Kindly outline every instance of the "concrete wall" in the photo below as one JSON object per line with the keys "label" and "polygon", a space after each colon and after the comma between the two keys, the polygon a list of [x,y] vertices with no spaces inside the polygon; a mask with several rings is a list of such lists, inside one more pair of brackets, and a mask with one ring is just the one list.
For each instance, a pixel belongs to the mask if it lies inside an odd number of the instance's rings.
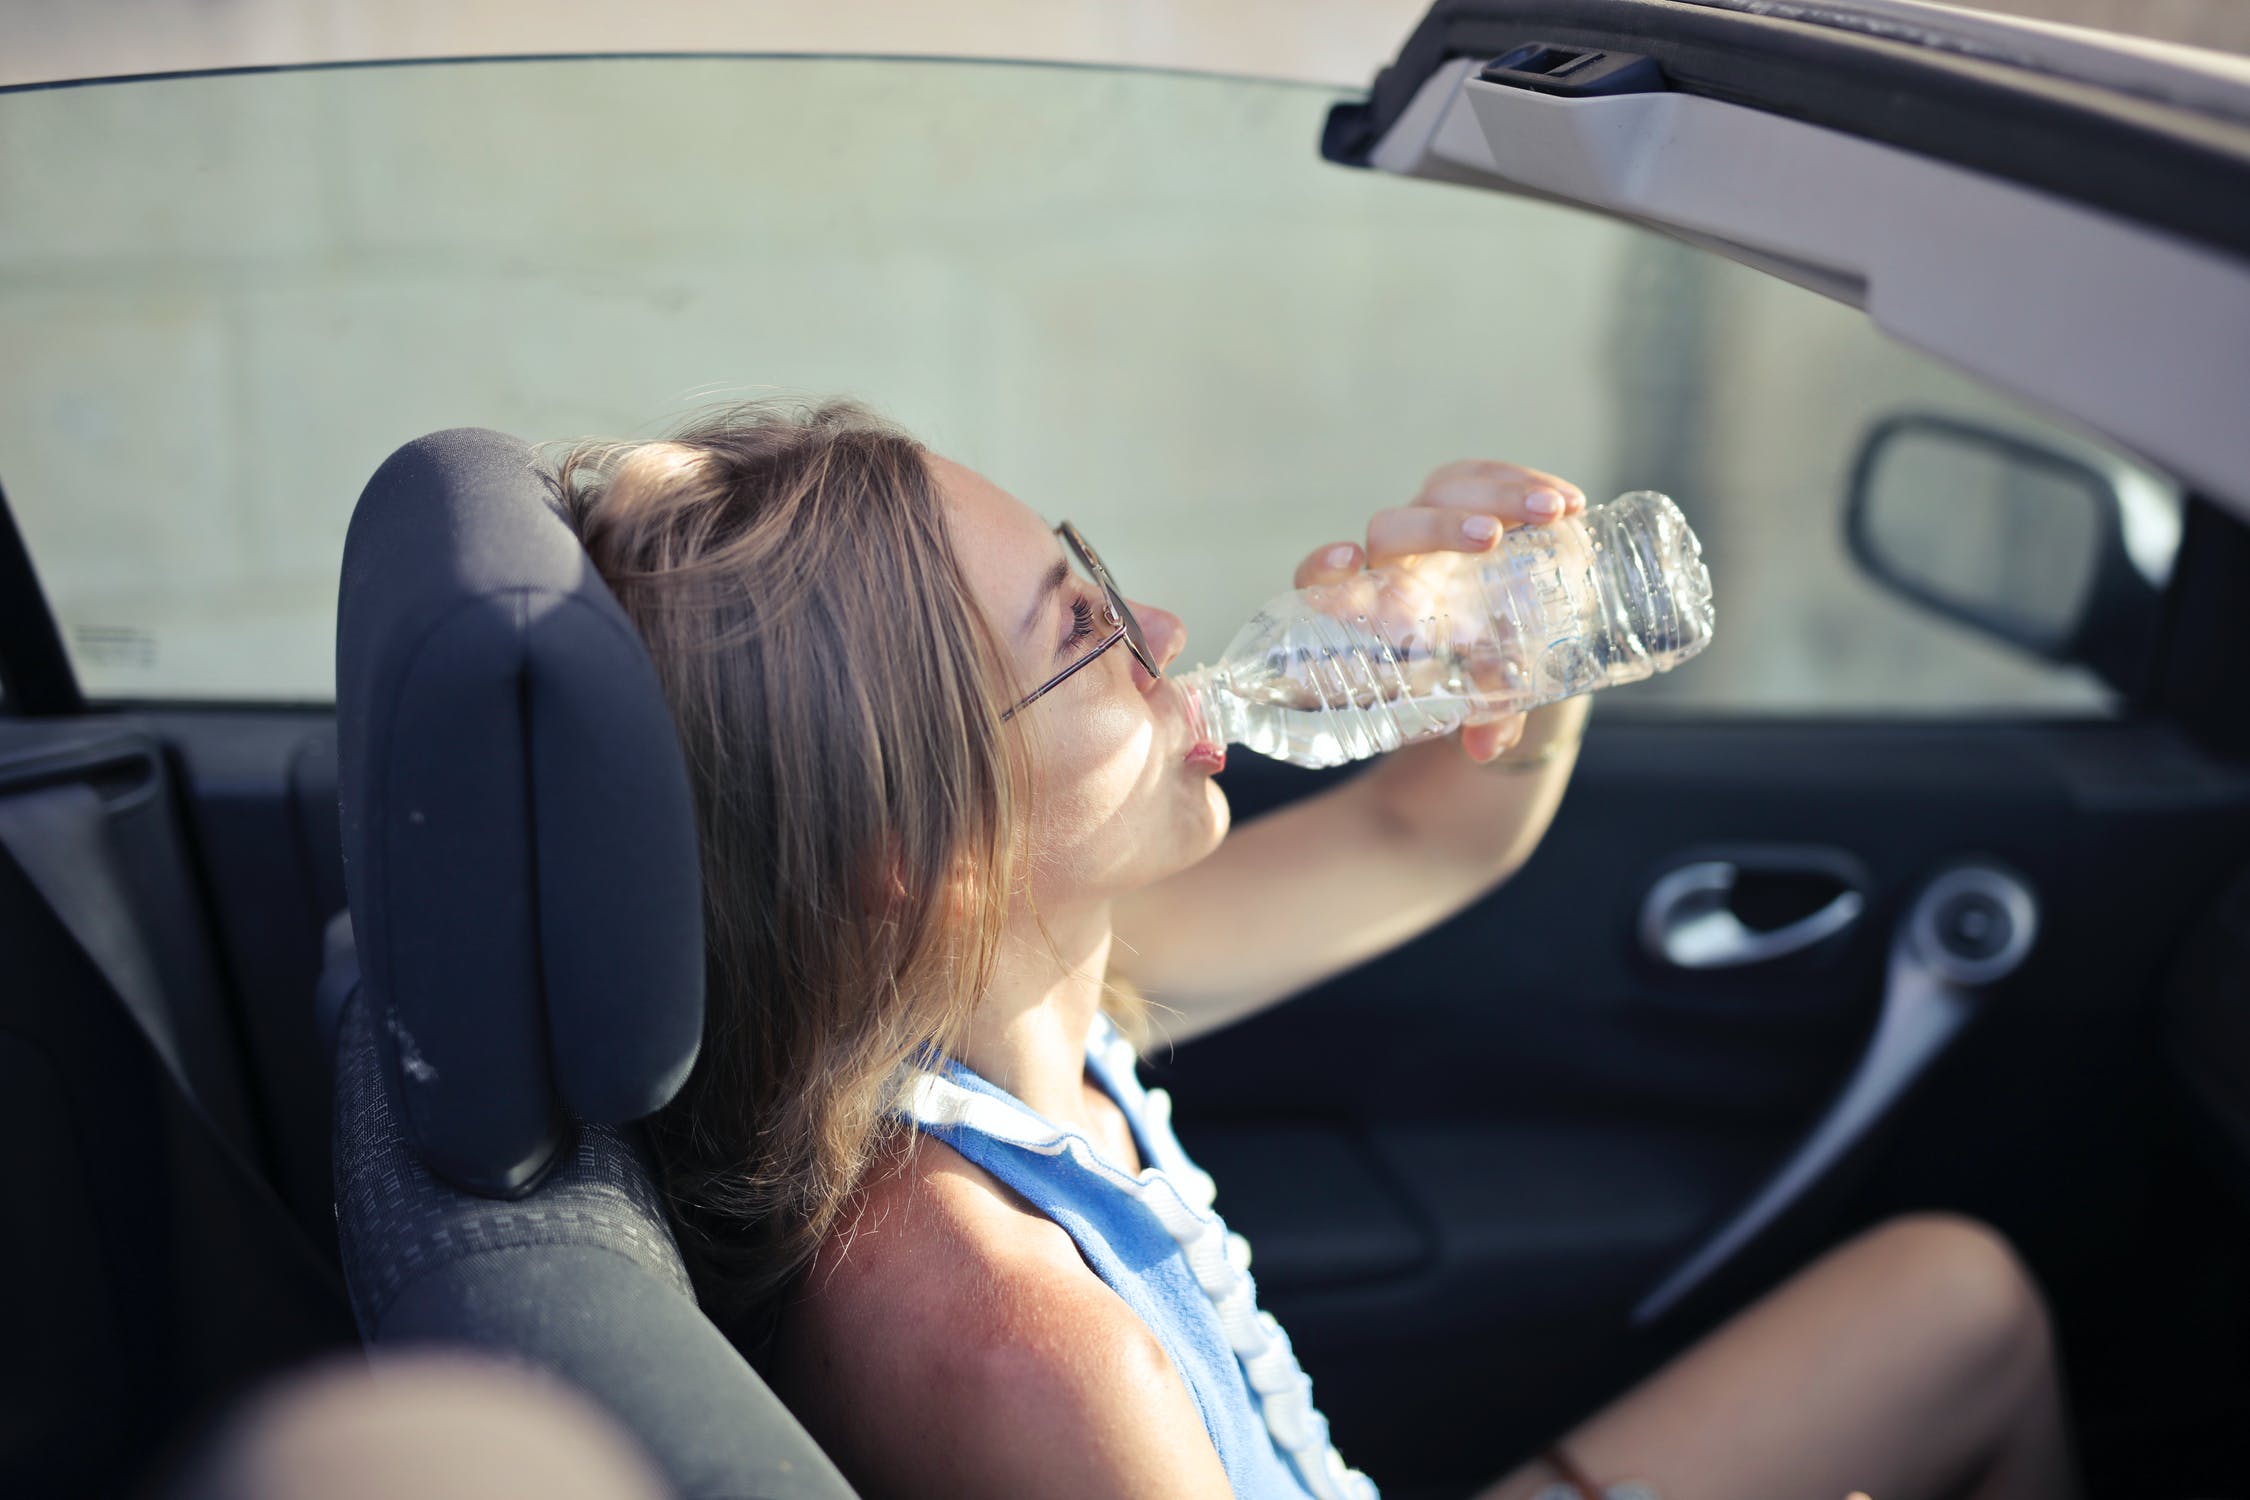
{"label": "concrete wall", "polygon": [[1570,475],[1597,496],[1645,485],[1675,494],[1705,534],[1720,595],[1720,642],[1688,671],[1632,690],[1633,701],[1784,709],[2099,705],[2090,683],[2017,660],[1894,604],[1857,578],[1839,543],[1840,484],[1858,432],[1899,403],[1990,415],[2024,431],[2038,420],[1885,340],[1855,312],[1666,240],[1567,210],[1325,167],[1312,151],[1327,90],[1103,70],[822,60],[694,60],[413,67],[185,80],[7,96],[0,113],[0,470],[94,692],[327,697],[336,563],[351,501],[390,447],[432,427],[484,423],[538,438],[652,433],[691,405],[778,388],[859,394],[1052,516],[1080,521],[1134,593],[1178,609],[1205,654],[1320,541],[1357,534],[1371,509],[1407,500],[1428,468],[1463,454],[1508,458]]}

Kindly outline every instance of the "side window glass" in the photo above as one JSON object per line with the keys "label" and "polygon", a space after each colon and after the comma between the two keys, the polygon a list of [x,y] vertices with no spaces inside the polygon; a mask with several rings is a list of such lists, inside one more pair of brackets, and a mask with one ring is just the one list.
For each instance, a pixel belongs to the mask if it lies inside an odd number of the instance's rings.
{"label": "side window glass", "polygon": [[[1841,521],[1852,452],[1873,421],[1903,407],[1971,418],[2122,463],[1886,339],[1861,313],[1682,243],[1566,208],[1330,167],[1314,148],[1333,89],[1236,78],[886,59],[586,59],[160,79],[0,95],[0,470],[87,691],[95,697],[330,699],[337,562],[350,509],[373,467],[398,443],[437,428],[483,424],[535,439],[650,433],[695,405],[782,390],[859,395],[1050,516],[1082,522],[1137,594],[1186,618],[1189,659],[1211,656],[1315,544],[1353,535],[1447,459],[1489,455],[1567,474],[1598,498],[1645,486],[1674,495],[1706,538],[1721,620],[1715,646],[1684,670],[1614,694],[1616,712],[2108,711],[2111,696],[2086,673],[2012,651],[1874,584],[1850,558]],[[2152,561],[2177,499],[2143,474]]]}
{"label": "side window glass", "polygon": [[[1141,408],[1164,442],[1128,439],[1073,475],[1063,459],[1025,463],[1038,491],[1072,490],[1071,505],[1098,520],[1122,571],[1190,623],[1189,658],[1211,655],[1316,542],[1358,535],[1371,509],[1406,502],[1427,470],[1455,457],[1499,457],[1566,475],[1598,502],[1637,487],[1672,494],[1699,530],[1713,576],[1720,628],[1710,650],[1681,669],[1607,696],[1604,713],[2106,715],[2119,695],[2086,667],[2044,659],[1888,588],[1853,557],[1845,525],[1855,457],[1878,424],[1901,412],[1935,413],[2004,434],[2101,471],[2124,503],[2125,544],[2152,587],[2162,587],[2179,541],[2182,496],[2165,477],[1888,338],[1858,310],[1654,233],[1558,207],[1381,178],[1338,187],[1370,198],[1362,267],[1379,268],[1380,293],[1338,270],[1326,288],[1300,286],[1300,316],[1284,317],[1252,275],[1206,290],[1184,273],[1166,285],[1171,296],[1203,292],[1197,311],[1243,359],[1241,383],[1222,391],[1186,372],[1155,395],[1129,388],[1130,373],[1169,362],[1154,348],[1166,315],[1156,299],[1076,309],[1074,332],[1113,355],[1094,405]],[[2090,544],[2084,512],[2025,486],[2001,526],[1970,516],[1971,484],[1998,478],[1933,472],[1924,512],[1938,544],[1972,576],[2002,574],[2049,610],[2065,607]],[[1044,395],[1041,417],[1060,426],[1088,393],[1064,389]],[[1244,327],[1246,303],[1268,312],[1266,327]]]}

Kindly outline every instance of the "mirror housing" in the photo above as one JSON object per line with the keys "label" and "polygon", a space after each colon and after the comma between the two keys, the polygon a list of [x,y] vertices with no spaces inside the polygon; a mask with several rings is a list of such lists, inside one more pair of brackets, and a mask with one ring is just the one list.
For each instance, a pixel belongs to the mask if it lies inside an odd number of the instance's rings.
{"label": "mirror housing", "polygon": [[2003,431],[1935,413],[1907,412],[1885,418],[1870,428],[1852,464],[1846,511],[1847,543],[1864,572],[1915,603],[2052,662],[2083,664],[2130,698],[2143,684],[2160,610],[2162,584],[2137,565],[2127,539],[2126,501],[2115,478],[2093,464]]}

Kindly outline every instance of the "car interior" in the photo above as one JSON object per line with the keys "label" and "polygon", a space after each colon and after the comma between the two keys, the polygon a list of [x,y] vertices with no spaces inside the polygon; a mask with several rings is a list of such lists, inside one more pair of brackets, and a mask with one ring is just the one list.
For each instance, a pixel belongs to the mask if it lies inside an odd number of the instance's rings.
{"label": "car interior", "polygon": [[[1891,401],[1765,565],[1829,546],[1871,587],[1965,641],[2069,679],[2100,711],[1756,712],[1600,705],[1559,818],[1522,874],[1422,937],[1267,1014],[1147,1059],[1315,1387],[1342,1451],[1397,1497],[1466,1495],[1849,1233],[1910,1210],[1971,1213],[2007,1235],[2051,1302],[2090,1492],[2191,1500],[2250,1494],[2250,536],[2250,88],[1990,22],[1901,36],[1878,5],[1441,1],[1365,96],[1336,104],[1317,149],[1344,169],[1592,209],[1810,292],[2058,419],[2053,433]],[[18,1191],[0,1266],[14,1314],[0,1360],[0,1493],[153,1494],[250,1389],[325,1353],[449,1341],[554,1370],[622,1418],[681,1496],[842,1497],[853,1490],[699,1305],[634,1123],[671,1098],[694,1062],[704,998],[695,832],[677,744],[644,649],[548,496],[531,433],[474,425],[386,432],[334,558],[334,697],[299,703],[102,692],[97,661],[140,649],[73,626],[24,498],[0,497],[0,1093]],[[1239,757],[1222,781],[1241,821],[1347,777]],[[1724,164],[1755,151],[1773,191],[1738,193]]]}

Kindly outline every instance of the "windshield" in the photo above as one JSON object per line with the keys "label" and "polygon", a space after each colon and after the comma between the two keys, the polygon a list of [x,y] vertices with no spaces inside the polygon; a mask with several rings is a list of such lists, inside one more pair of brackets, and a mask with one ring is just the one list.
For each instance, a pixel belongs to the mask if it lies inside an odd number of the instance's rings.
{"label": "windshield", "polygon": [[1137,593],[1186,619],[1188,660],[1209,659],[1314,544],[1352,535],[1446,459],[1496,456],[1571,476],[1597,499],[1643,486],[1674,495],[1705,537],[1718,595],[1719,641],[1696,668],[1634,690],[1634,704],[1837,710],[1987,706],[2102,711],[2109,694],[2084,673],[2023,659],[1880,592],[1853,569],[1838,521],[1851,452],[1872,419],[1901,404],[1974,416],[2082,449],[2083,441],[1883,338],[1855,311],[1666,238],[1567,208],[1336,168],[1314,150],[1330,88],[1102,68],[831,58],[593,59],[284,70],[1,94],[0,470],[86,690],[97,698],[330,701],[337,570],[348,514],[369,474],[397,444],[439,427],[487,425],[535,440],[652,434],[694,406],[780,390],[857,395],[1047,514],[1085,525]]}

